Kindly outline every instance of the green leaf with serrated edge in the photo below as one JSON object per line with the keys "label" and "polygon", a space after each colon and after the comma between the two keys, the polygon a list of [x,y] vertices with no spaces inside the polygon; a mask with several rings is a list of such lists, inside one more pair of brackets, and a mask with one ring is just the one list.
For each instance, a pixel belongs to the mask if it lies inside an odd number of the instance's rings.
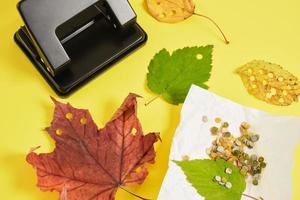
{"label": "green leaf with serrated edge", "polygon": [[[182,169],[187,179],[202,197],[206,200],[240,200],[243,193],[246,187],[245,177],[241,174],[238,168],[232,164],[222,159],[214,160],[205,159],[203,160],[177,161],[173,161]],[[232,188],[229,189],[223,186],[218,184],[214,179],[215,176],[225,177],[232,185]],[[232,174],[225,174],[226,167],[232,169]]]}
{"label": "green leaf with serrated edge", "polygon": [[154,57],[151,61],[148,67],[148,72],[147,76],[148,86],[153,92],[163,97],[167,101],[172,104],[176,104],[183,103],[190,87],[193,84],[197,85],[208,90],[208,86],[204,83],[209,80],[212,67],[212,57],[213,45],[206,45],[208,46],[192,47],[187,47],[174,51],[172,55],[165,49],[163,49],[158,53]]}

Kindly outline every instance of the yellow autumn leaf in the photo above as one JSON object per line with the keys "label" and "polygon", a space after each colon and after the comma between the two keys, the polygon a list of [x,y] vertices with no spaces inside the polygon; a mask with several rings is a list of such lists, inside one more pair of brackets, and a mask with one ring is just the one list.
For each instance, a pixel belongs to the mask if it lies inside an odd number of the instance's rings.
{"label": "yellow autumn leaf", "polygon": [[261,60],[254,60],[237,69],[236,73],[237,72],[240,76],[242,80],[244,85],[249,93],[257,98],[273,105],[286,106],[298,101],[298,99],[300,96],[300,83],[297,77],[292,74],[284,69],[279,65],[268,62]]}
{"label": "yellow autumn leaf", "polygon": [[192,0],[146,0],[147,6],[150,14],[156,19],[161,22],[172,23],[182,21],[191,16],[194,14],[195,6]]}
{"label": "yellow autumn leaf", "polygon": [[192,0],[145,0],[149,12],[154,18],[160,22],[170,23],[174,23],[182,21],[192,16],[193,15],[205,18],[211,22],[215,25],[222,35],[226,44],[230,44],[225,35],[217,23],[211,18],[205,15],[197,13],[195,13],[195,5]]}

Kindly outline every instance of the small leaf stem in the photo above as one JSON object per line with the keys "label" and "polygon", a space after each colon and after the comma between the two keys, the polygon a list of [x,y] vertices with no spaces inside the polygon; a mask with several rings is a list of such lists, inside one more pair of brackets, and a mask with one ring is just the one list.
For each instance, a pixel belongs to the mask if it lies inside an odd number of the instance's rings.
{"label": "small leaf stem", "polygon": [[134,196],[138,198],[138,199],[145,200],[149,200],[151,199],[147,199],[140,196],[132,192],[121,186],[119,188]]}
{"label": "small leaf stem", "polygon": [[226,44],[229,44],[229,42],[226,37],[224,33],[221,29],[219,25],[211,18],[205,15],[197,13],[194,12],[193,15],[199,16],[207,19],[215,25],[222,35]]}
{"label": "small leaf stem", "polygon": [[145,103],[145,106],[147,106],[160,97],[161,96],[157,96],[153,98],[149,101]]}
{"label": "small leaf stem", "polygon": [[246,194],[241,194],[244,196],[254,200],[261,200],[259,199],[254,197]]}

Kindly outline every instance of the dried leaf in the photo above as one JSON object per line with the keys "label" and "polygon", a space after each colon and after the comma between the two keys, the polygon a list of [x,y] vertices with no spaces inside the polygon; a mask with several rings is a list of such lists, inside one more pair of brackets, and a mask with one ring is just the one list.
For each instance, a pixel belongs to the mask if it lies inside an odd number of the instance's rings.
{"label": "dried leaf", "polygon": [[137,103],[136,101],[137,95],[130,94],[112,118],[103,129],[98,130],[97,126],[92,119],[90,113],[86,110],[73,108],[71,105],[61,103],[53,99],[55,106],[54,118],[50,126],[47,130],[49,134],[56,142],[56,149],[51,153],[47,153],[39,154],[32,152],[28,154],[27,161],[36,168],[38,179],[38,187],[44,191],[59,191],[63,200],[67,194],[67,200],[88,200],[92,199],[103,200],[114,200],[117,189],[123,186],[131,184],[142,184],[148,174],[146,167],[146,163],[155,163],[155,153],[153,144],[160,139],[159,133],[150,133],[144,136],[141,125],[137,117]]}
{"label": "dried leaf", "polygon": [[188,18],[194,14],[195,6],[192,0],[148,0],[146,1],[149,12],[152,16],[159,21],[169,23],[173,23],[185,20],[187,18]]}
{"label": "dried leaf", "polygon": [[201,17],[206,19],[213,23],[220,32],[221,33],[224,40],[225,44],[229,44],[229,42],[226,37],[219,25],[211,18],[205,15],[198,13],[195,12],[195,5],[192,0],[146,0],[146,2],[148,9],[149,13],[156,19],[161,22],[170,23],[174,23],[182,21],[192,16],[193,15]]}
{"label": "dried leaf", "polygon": [[279,65],[264,61],[260,60],[254,60],[237,69],[237,72],[240,76],[246,88],[249,93],[257,98],[273,105],[286,106],[298,101],[298,97],[300,94],[300,83],[297,77],[285,70]]}

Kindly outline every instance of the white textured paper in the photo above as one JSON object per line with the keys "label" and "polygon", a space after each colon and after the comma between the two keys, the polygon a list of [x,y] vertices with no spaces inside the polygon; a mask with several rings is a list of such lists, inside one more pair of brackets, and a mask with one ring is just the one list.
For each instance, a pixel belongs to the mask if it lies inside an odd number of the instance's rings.
{"label": "white textured paper", "polygon": [[[169,168],[162,185],[158,200],[205,200],[196,191],[187,180],[183,172],[172,160],[182,160],[182,156],[187,155],[192,159],[198,159],[207,158],[206,149],[211,146],[213,138],[210,133],[210,127],[215,125],[214,120],[217,116],[230,123],[229,131],[236,134],[235,136],[239,136],[239,127],[241,123],[245,121],[251,124],[251,130],[256,133],[260,134],[260,140],[255,144],[254,152],[265,157],[267,163],[267,167],[262,173],[262,177],[259,186],[252,186],[250,182],[247,185],[246,193],[256,197],[262,196],[265,200],[288,200],[292,198],[292,175],[293,155],[296,147],[300,140],[300,119],[295,117],[281,117],[272,115],[258,110],[247,108],[196,86],[192,86],[187,97],[182,110],[180,123],[175,134],[171,150],[169,161]],[[202,116],[207,116],[209,120],[207,123],[202,122]],[[241,198],[247,200],[250,198]]]}

